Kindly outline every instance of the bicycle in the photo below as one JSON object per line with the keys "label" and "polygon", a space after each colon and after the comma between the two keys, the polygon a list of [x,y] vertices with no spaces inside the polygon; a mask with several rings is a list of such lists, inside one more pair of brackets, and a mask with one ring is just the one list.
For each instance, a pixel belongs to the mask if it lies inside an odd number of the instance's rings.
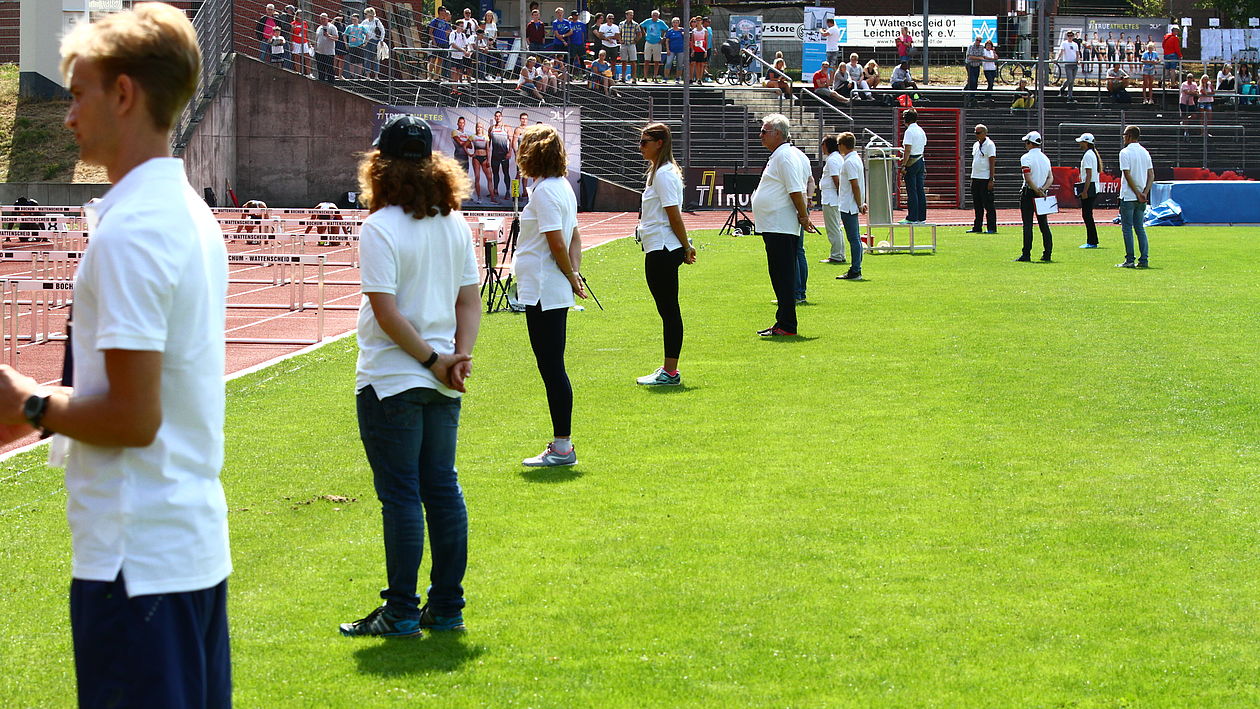
{"label": "bicycle", "polygon": [[[1001,83],[1011,85],[1017,85],[1020,79],[1025,79],[1030,83],[1035,83],[1035,64],[1013,60],[1006,60],[998,62],[998,78]],[[1056,62],[1047,62],[1048,78],[1047,84],[1056,86],[1062,83],[1063,78],[1061,66]]]}

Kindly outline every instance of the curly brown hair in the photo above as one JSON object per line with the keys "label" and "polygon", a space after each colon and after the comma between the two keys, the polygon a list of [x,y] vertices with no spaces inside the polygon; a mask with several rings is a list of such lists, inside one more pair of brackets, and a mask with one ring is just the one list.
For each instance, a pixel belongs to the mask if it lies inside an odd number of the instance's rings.
{"label": "curly brown hair", "polygon": [[538,124],[525,129],[519,145],[517,161],[521,174],[531,178],[563,177],[567,175],[567,155],[561,135],[554,127],[544,124]]}
{"label": "curly brown hair", "polygon": [[371,213],[392,205],[397,205],[417,219],[440,214],[444,216],[457,209],[470,194],[471,184],[466,172],[453,158],[440,153],[435,153],[421,161],[383,157],[377,149],[364,154],[359,165],[359,184],[363,199]]}

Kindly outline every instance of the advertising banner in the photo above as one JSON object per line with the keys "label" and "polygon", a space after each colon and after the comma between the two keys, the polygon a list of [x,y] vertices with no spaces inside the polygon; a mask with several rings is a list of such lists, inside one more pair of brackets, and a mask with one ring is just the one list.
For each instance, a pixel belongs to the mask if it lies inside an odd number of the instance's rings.
{"label": "advertising banner", "polygon": [[[749,50],[758,56],[762,56],[763,23],[761,15],[730,15],[730,36],[736,38],[740,41],[741,49]],[[755,65],[755,72],[760,65]]]}
{"label": "advertising banner", "polygon": [[684,204],[696,204],[699,209],[713,209],[738,207],[745,210],[751,210],[751,194],[738,195],[726,193],[724,188],[726,176],[731,174],[760,175],[758,171],[739,170],[732,168],[716,168],[692,167],[686,176]]}
{"label": "advertising banner", "polygon": [[[900,15],[896,16],[836,16],[836,23],[841,32],[841,45],[861,47],[889,47],[894,45],[902,27],[906,27],[914,38],[915,47],[923,47],[923,16]],[[932,15],[930,19],[931,39],[930,46],[965,48],[978,36],[982,42],[991,40],[997,43],[997,18],[992,16],[946,15]]]}
{"label": "advertising banner", "polygon": [[826,25],[826,19],[834,16],[836,11],[832,8],[806,6],[804,14],[802,56],[802,79],[808,81],[809,76],[818,71],[825,56],[825,40],[821,32]]}
{"label": "advertising banner", "polygon": [[[568,158],[568,178],[576,194],[578,194],[581,158],[580,107],[536,108],[506,107],[502,109],[465,107],[385,106],[377,106],[374,118],[374,135],[378,135],[383,124],[395,115],[404,114],[416,115],[429,124],[434,136],[433,150],[453,157],[468,172],[473,184],[473,191],[463,209],[511,208],[514,182],[520,179],[516,162],[516,147],[525,128],[537,124],[550,124],[562,135]],[[522,206],[527,200],[526,183],[520,183],[518,187]]]}

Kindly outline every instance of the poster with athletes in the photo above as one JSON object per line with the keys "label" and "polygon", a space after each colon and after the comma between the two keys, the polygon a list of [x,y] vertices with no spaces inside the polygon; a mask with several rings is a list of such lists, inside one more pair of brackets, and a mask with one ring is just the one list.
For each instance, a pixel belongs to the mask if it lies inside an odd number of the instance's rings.
{"label": "poster with athletes", "polygon": [[[738,39],[742,50],[749,50],[759,57],[762,57],[762,40],[763,20],[761,15],[730,15],[730,36]],[[760,65],[756,63],[750,67],[755,73],[760,73]]]}
{"label": "poster with athletes", "polygon": [[[505,107],[501,108],[398,106],[377,106],[374,118],[374,135],[378,135],[383,124],[395,115],[406,114],[416,115],[430,124],[434,137],[433,149],[451,156],[466,169],[473,185],[472,193],[464,205],[465,209],[503,209],[512,207],[512,182],[520,178],[516,161],[516,147],[525,128],[537,124],[549,124],[556,128],[563,138],[568,158],[568,179],[577,195],[579,187],[581,152],[580,107],[550,108]],[[523,181],[520,187],[520,204],[527,202],[528,181]]]}

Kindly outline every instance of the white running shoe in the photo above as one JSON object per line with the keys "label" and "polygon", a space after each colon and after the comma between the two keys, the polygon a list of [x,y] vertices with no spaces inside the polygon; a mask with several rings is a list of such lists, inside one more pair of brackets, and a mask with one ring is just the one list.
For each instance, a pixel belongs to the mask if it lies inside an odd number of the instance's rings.
{"label": "white running shoe", "polygon": [[657,369],[654,373],[636,379],[637,385],[654,386],[676,386],[681,385],[681,374],[670,375],[662,367]]}
{"label": "white running shoe", "polygon": [[576,452],[575,448],[570,450],[567,454],[560,453],[554,449],[552,444],[548,444],[548,447],[542,453],[537,456],[526,459],[522,461],[522,465],[529,467],[548,467],[569,466],[577,464]]}

